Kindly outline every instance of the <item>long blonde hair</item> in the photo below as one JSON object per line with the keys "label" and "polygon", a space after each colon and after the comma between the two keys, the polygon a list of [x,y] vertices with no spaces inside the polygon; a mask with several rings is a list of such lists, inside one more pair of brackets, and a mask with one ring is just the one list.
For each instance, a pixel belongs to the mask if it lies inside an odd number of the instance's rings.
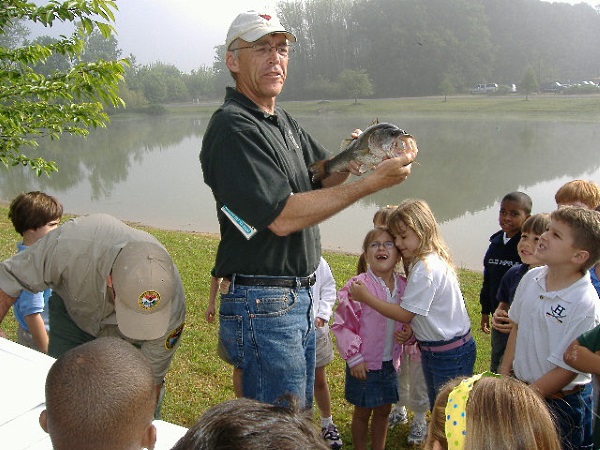
{"label": "long blonde hair", "polygon": [[401,234],[399,226],[402,222],[409,228],[414,231],[420,241],[420,245],[415,254],[415,258],[423,260],[428,253],[437,253],[441,259],[445,261],[450,268],[454,270],[452,261],[448,247],[440,233],[438,224],[432,211],[429,206],[424,200],[416,199],[408,199],[401,202],[396,209],[391,215],[388,221],[388,226],[391,234],[395,236]]}
{"label": "long blonde hair", "polygon": [[[466,407],[466,432],[464,450],[495,450],[499,449],[514,450],[560,450],[560,442],[555,424],[545,402],[525,383],[510,377],[484,377],[477,381],[469,394]],[[432,411],[429,429],[424,449],[431,450],[436,440],[443,449],[449,449],[445,433],[446,415],[445,409],[450,393],[464,377],[453,379],[444,385],[438,394]]]}

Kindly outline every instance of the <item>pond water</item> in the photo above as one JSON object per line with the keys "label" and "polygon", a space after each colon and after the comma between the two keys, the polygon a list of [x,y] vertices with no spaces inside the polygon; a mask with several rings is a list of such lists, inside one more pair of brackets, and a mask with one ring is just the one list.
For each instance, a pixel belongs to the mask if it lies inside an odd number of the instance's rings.
{"label": "pond water", "polygon": [[[560,121],[553,119],[498,116],[472,116],[400,113],[380,119],[392,122],[414,135],[419,147],[418,163],[405,183],[366,198],[321,224],[323,248],[358,253],[364,236],[372,224],[372,216],[379,206],[396,203],[407,197],[422,198],[432,206],[457,266],[480,271],[489,236],[499,229],[497,218],[500,200],[504,194],[516,190],[524,191],[533,198],[534,212],[548,212],[555,208],[554,193],[565,182],[574,179],[600,180],[600,124],[596,122]],[[35,177],[27,168],[0,169],[0,201],[8,202],[21,191],[42,190],[60,198],[67,212],[77,214],[104,212],[125,220],[163,228],[218,233],[213,195],[203,182],[198,156],[209,116],[178,117],[114,119],[107,129],[92,130],[88,139],[66,137],[43,145],[41,155],[58,163],[60,171],[50,176]],[[352,117],[323,114],[311,116],[296,116],[301,125],[334,153],[352,129],[367,126],[372,119],[358,114]]]}

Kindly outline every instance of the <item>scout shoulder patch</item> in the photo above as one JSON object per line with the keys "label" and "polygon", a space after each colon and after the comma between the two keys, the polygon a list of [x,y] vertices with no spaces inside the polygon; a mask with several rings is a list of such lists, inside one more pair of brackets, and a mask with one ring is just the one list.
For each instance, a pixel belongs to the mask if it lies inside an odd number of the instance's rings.
{"label": "scout shoulder patch", "polygon": [[171,350],[174,348],[180,337],[184,328],[185,322],[182,323],[182,324],[170,333],[167,337],[165,341],[165,347],[167,350]]}

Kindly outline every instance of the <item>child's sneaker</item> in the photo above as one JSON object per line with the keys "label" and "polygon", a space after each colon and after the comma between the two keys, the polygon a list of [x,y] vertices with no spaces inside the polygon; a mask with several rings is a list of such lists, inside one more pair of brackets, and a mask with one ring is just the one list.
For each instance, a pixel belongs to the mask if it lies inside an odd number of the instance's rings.
{"label": "child's sneaker", "polygon": [[413,420],[410,432],[408,436],[408,444],[419,444],[423,442],[425,438],[427,431],[427,426],[426,422],[416,421]]}
{"label": "child's sneaker", "polygon": [[400,407],[395,404],[388,417],[388,423],[391,430],[395,425],[400,424],[404,424],[408,423],[408,416],[406,408],[404,406]]}
{"label": "child's sneaker", "polygon": [[342,441],[339,434],[338,430],[335,424],[331,423],[325,428],[321,428],[321,434],[323,438],[329,447],[334,450],[342,448]]}

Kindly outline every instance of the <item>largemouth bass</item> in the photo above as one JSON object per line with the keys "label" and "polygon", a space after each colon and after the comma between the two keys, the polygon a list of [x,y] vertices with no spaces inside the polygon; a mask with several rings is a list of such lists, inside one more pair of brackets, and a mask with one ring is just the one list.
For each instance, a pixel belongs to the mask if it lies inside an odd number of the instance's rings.
{"label": "largemouth bass", "polygon": [[418,150],[415,139],[403,130],[393,124],[383,122],[371,125],[355,139],[347,139],[342,142],[340,152],[329,160],[318,161],[310,166],[313,182],[317,182],[323,179],[332,172],[347,171],[349,162],[353,160],[360,164],[359,172],[364,173],[372,169],[383,160],[399,156],[410,150],[416,154]]}

